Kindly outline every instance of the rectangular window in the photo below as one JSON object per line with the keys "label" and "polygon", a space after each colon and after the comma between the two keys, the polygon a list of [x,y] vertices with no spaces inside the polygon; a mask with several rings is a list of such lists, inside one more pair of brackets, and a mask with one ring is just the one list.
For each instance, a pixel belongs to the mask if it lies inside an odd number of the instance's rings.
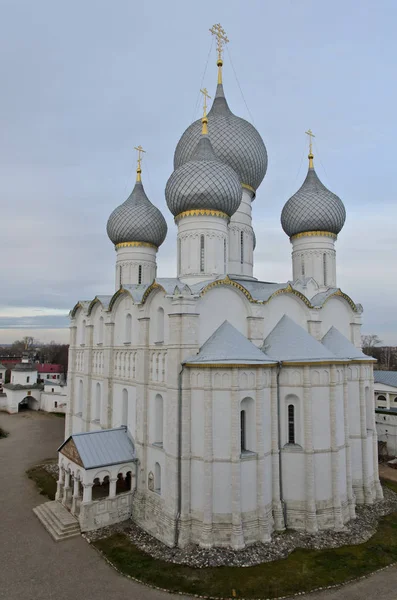
{"label": "rectangular window", "polygon": [[241,452],[245,451],[246,449],[246,413],[243,409],[240,413],[240,434],[241,448]]}
{"label": "rectangular window", "polygon": [[142,265],[139,265],[138,270],[138,284],[141,284],[142,282]]}
{"label": "rectangular window", "polygon": [[205,256],[204,241],[204,237],[205,236],[201,235],[200,240],[200,272],[204,272],[205,268],[204,264],[205,262]]}
{"label": "rectangular window", "polygon": [[295,444],[295,427],[294,410],[294,406],[289,404],[288,409],[288,443],[293,444]]}

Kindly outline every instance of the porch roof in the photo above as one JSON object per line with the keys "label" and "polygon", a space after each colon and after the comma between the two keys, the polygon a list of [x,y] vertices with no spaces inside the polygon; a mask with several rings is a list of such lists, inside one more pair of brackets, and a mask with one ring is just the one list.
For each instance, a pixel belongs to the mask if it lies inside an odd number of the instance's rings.
{"label": "porch roof", "polygon": [[120,427],[120,428],[101,430],[90,432],[74,434],[68,437],[65,441],[57,450],[74,462],[81,465],[85,469],[89,469],[124,463],[134,461],[136,457],[135,448],[132,440],[129,436],[126,427]]}

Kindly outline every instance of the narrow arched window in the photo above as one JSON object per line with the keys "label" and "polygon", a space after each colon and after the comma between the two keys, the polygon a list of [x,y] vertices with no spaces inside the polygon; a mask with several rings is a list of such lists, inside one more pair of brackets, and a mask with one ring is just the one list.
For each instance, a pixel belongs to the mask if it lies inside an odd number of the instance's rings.
{"label": "narrow arched window", "polygon": [[224,240],[224,273],[228,272],[227,271],[227,243],[225,238]]}
{"label": "narrow arched window", "polygon": [[305,276],[305,267],[304,258],[302,255],[301,260],[301,273],[304,278]]}
{"label": "narrow arched window", "polygon": [[161,467],[160,465],[157,461],[155,464],[154,484],[154,491],[159,494],[161,494]]}
{"label": "narrow arched window", "polygon": [[163,401],[162,395],[157,394],[155,400],[155,438],[154,443],[163,445],[164,416]]}
{"label": "narrow arched window", "polygon": [[247,450],[247,444],[246,425],[247,427],[246,418],[246,411],[241,409],[240,414],[240,440],[241,452],[243,452]]}
{"label": "narrow arched window", "polygon": [[125,329],[125,343],[131,343],[132,337],[132,318],[131,314],[128,313],[126,316]]}
{"label": "narrow arched window", "polygon": [[288,404],[288,443],[293,444],[295,444],[295,409],[294,405],[290,404],[289,406]]}
{"label": "narrow arched window", "polygon": [[94,420],[96,421],[100,421],[101,409],[101,387],[100,382],[96,384],[95,405],[95,409]]}
{"label": "narrow arched window", "polygon": [[85,345],[86,341],[86,322],[84,319],[82,323],[81,336],[81,344],[84,345]]}
{"label": "narrow arched window", "polygon": [[323,257],[323,273],[324,285],[327,285],[327,264],[326,255],[324,252]]}
{"label": "narrow arched window", "polygon": [[119,286],[121,289],[122,283],[122,267],[120,264],[119,271]]}
{"label": "narrow arched window", "polygon": [[125,389],[123,389],[122,394],[122,398],[121,425],[123,426],[128,426],[128,391]]}
{"label": "narrow arched window", "polygon": [[141,284],[142,282],[142,265],[139,265],[138,270],[138,284]]}
{"label": "narrow arched window", "polygon": [[240,233],[240,261],[242,265],[244,262],[244,234],[242,230]]}
{"label": "narrow arched window", "polygon": [[179,238],[177,242],[178,246],[178,267],[177,265],[178,272],[178,276],[181,272],[181,241]]}
{"label": "narrow arched window", "polygon": [[204,235],[201,235],[200,238],[200,272],[204,272],[205,268],[205,256],[204,239]]}
{"label": "narrow arched window", "polygon": [[160,306],[157,311],[157,342],[160,343],[164,342],[164,309]]}

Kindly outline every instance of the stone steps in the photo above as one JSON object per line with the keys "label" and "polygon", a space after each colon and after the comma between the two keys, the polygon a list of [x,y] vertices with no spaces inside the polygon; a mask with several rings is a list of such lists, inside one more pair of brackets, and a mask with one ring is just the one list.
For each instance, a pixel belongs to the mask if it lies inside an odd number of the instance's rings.
{"label": "stone steps", "polygon": [[34,513],[55,541],[60,541],[80,535],[80,527],[78,521],[63,505],[56,501],[50,501],[33,508]]}

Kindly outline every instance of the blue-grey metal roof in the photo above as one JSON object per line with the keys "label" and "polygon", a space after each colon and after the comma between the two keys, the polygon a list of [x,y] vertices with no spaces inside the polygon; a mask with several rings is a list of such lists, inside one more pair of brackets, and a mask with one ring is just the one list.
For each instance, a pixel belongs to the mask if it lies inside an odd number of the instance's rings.
{"label": "blue-grey metal roof", "polygon": [[290,198],[283,208],[281,216],[281,223],[284,230],[290,237],[299,233],[310,231],[325,231],[337,234],[342,230],[346,217],[346,213],[344,205],[340,198],[326,188],[319,179],[313,167],[309,168],[306,179],[299,190]]}
{"label": "blue-grey metal roof", "polygon": [[268,357],[242,334],[226,320],[225,320],[203,345],[197,355],[186,360],[185,363],[192,363],[197,365],[217,363],[224,364],[258,364],[277,363]]}
{"label": "blue-grey metal roof", "polygon": [[339,358],[358,360],[366,360],[376,362],[374,358],[364,354],[361,350],[356,347],[344,336],[336,328],[332,326],[322,339],[322,344],[328,348],[333,354]]}
{"label": "blue-grey metal roof", "polygon": [[374,373],[374,379],[375,383],[379,383],[393,387],[397,387],[397,371],[381,371],[375,370]]}
{"label": "blue-grey metal roof", "polygon": [[329,350],[289,317],[284,315],[266,338],[263,345],[263,351],[271,358],[281,361],[300,361],[337,360],[337,357]]}
{"label": "blue-grey metal roof", "polygon": [[97,468],[134,461],[136,457],[135,448],[133,442],[129,436],[126,426],[121,428],[109,429],[83,433],[73,434],[59,447],[58,451],[62,451],[62,448],[72,439],[80,456],[82,462],[85,469]]}

